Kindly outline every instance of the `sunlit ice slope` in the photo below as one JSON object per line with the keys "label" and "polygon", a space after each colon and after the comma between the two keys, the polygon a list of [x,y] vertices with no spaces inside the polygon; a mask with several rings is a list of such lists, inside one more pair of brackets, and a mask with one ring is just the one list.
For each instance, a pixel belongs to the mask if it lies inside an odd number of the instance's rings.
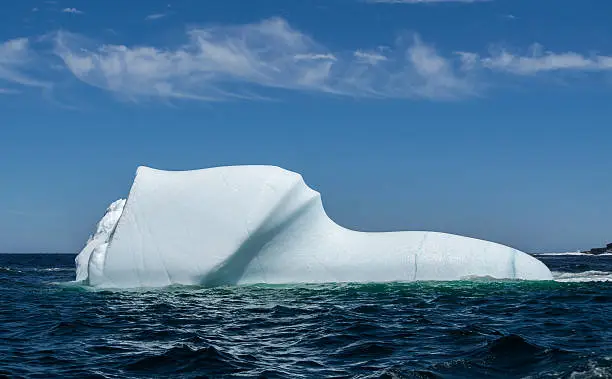
{"label": "sunlit ice slope", "polygon": [[120,200],[112,204],[88,243],[76,259],[78,280],[93,286],[122,288],[141,287],[157,287],[175,284],[208,286],[263,283],[274,284],[340,282],[377,282],[431,280],[459,280],[475,277],[488,277],[498,279],[552,280],[550,269],[538,260],[513,248],[491,242],[444,233],[414,231],[375,233],[358,232],[341,227],[329,218],[324,211],[319,193],[307,186],[299,174],[273,166],[229,166],[190,171],[163,171],[140,166],[126,202]]}

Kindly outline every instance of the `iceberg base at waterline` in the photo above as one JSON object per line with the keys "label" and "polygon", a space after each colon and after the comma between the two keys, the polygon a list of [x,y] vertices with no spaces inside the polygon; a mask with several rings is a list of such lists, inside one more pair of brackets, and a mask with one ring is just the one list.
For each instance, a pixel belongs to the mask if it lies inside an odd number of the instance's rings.
{"label": "iceberg base at waterline", "polygon": [[77,280],[92,286],[111,288],[159,287],[176,284],[209,286],[264,283],[271,284],[343,282],[379,282],[433,280],[449,281],[477,277],[491,277],[497,279],[553,280],[551,272],[542,262],[513,248],[487,241],[444,233],[413,231],[372,233],[350,230],[338,225],[325,214],[319,193],[307,186],[299,174],[273,166],[230,166],[188,171],[164,171],[139,166],[127,200],[118,200],[111,205],[85,247],[76,258]]}

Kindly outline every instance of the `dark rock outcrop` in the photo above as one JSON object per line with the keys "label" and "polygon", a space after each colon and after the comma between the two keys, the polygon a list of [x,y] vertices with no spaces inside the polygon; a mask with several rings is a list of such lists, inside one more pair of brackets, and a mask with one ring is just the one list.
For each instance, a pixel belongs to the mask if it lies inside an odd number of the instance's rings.
{"label": "dark rock outcrop", "polygon": [[588,251],[582,251],[581,253],[587,254],[598,255],[608,253],[612,253],[612,243],[608,243],[606,246],[606,247],[597,248],[593,248]]}

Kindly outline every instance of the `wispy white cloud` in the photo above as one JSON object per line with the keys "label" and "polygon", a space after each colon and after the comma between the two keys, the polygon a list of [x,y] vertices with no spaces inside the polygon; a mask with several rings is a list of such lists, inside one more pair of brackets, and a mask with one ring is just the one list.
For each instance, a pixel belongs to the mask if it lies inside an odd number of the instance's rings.
{"label": "wispy white cloud", "polygon": [[[485,53],[470,51],[441,51],[415,34],[405,35],[390,46],[333,51],[308,35],[293,28],[284,19],[272,18],[254,24],[194,28],[187,31],[184,43],[173,48],[151,45],[132,46],[109,44],[99,44],[80,35],[61,31],[51,36],[55,61],[38,57],[31,50],[27,39],[12,40],[0,45],[0,87],[12,88],[15,84],[44,87],[50,84],[33,79],[28,70],[34,63],[56,76],[68,73],[88,85],[109,91],[122,98],[135,101],[146,99],[190,99],[206,101],[220,101],[235,98],[259,99],[271,97],[269,90],[286,90],[300,92],[321,93],[358,98],[438,99],[458,99],[482,94],[484,90],[504,81],[506,77],[536,76],[544,73],[591,72],[612,71],[612,56],[549,51],[535,44],[525,54],[498,48]],[[50,70],[59,61],[63,70]]]}
{"label": "wispy white cloud", "polygon": [[383,62],[388,60],[388,58],[380,53],[358,50],[353,53],[354,58],[356,59],[369,64],[374,65],[380,62]]}
{"label": "wispy white cloud", "polygon": [[296,54],[294,57],[295,60],[324,60],[337,61],[337,59],[334,55],[330,53],[322,54],[314,54],[310,53],[312,54]]}
{"label": "wispy white cloud", "polygon": [[84,12],[79,10],[75,8],[65,8],[61,10],[63,11],[61,12],[65,13],[78,14],[83,14]]}
{"label": "wispy white cloud", "polygon": [[612,56],[599,55],[597,54],[585,55],[574,52],[568,52],[558,53],[547,51],[539,44],[533,44],[526,55],[515,54],[505,49],[495,50],[491,52],[488,56],[481,56],[477,54],[463,52],[459,53],[465,63],[469,62],[469,64],[483,67],[492,71],[504,72],[516,75],[533,75],[546,72],[579,71],[608,71],[612,70]]}
{"label": "wispy white cloud", "polygon": [[35,7],[30,11],[34,12],[38,12],[39,10],[39,8]]}
{"label": "wispy white cloud", "polygon": [[418,38],[405,39],[384,54],[359,50],[355,52],[333,52],[307,35],[292,28],[283,19],[275,18],[256,23],[238,26],[222,26],[189,30],[187,43],[175,49],[166,49],[150,46],[103,45],[87,50],[89,43],[80,36],[63,32],[57,34],[54,49],[77,78],[90,85],[109,90],[131,99],[150,96],[212,100],[251,96],[256,90],[264,87],[326,93],[356,97],[437,98],[452,98],[474,93],[473,85],[465,74],[455,69],[453,64]]}
{"label": "wispy white cloud", "polygon": [[25,72],[35,64],[35,54],[30,48],[30,44],[28,38],[19,38],[0,43],[0,83],[4,82],[22,86],[47,88],[51,86],[49,83],[35,79]]}
{"label": "wispy white cloud", "polygon": [[151,14],[146,16],[145,19],[146,20],[151,21],[160,19],[166,17],[166,14],[160,13],[156,14]]}

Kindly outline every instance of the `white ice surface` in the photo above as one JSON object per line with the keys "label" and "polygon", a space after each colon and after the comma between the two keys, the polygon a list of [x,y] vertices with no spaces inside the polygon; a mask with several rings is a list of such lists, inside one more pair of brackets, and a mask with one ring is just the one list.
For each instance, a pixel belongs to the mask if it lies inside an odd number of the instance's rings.
{"label": "white ice surface", "polygon": [[[97,225],[96,230],[89,238],[85,247],[75,258],[76,268],[76,281],[83,281],[87,279],[89,275],[88,273],[90,264],[90,259],[93,252],[99,260],[102,250],[106,247],[123,211],[125,204],[125,199],[119,199],[111,204],[107,209],[104,216]],[[105,255],[105,251],[101,254]]]}
{"label": "white ice surface", "polygon": [[177,284],[221,285],[264,283],[378,282],[428,280],[458,280],[473,277],[489,277],[505,279],[552,280],[552,274],[544,264],[532,257],[515,249],[492,242],[437,232],[402,232],[368,233],[349,230],[334,223],[325,213],[319,193],[308,187],[299,174],[271,166],[230,166],[191,171],[170,172],[140,167],[124,208],[120,205],[108,211],[100,228],[77,258],[77,279],[98,287],[155,287]]}

